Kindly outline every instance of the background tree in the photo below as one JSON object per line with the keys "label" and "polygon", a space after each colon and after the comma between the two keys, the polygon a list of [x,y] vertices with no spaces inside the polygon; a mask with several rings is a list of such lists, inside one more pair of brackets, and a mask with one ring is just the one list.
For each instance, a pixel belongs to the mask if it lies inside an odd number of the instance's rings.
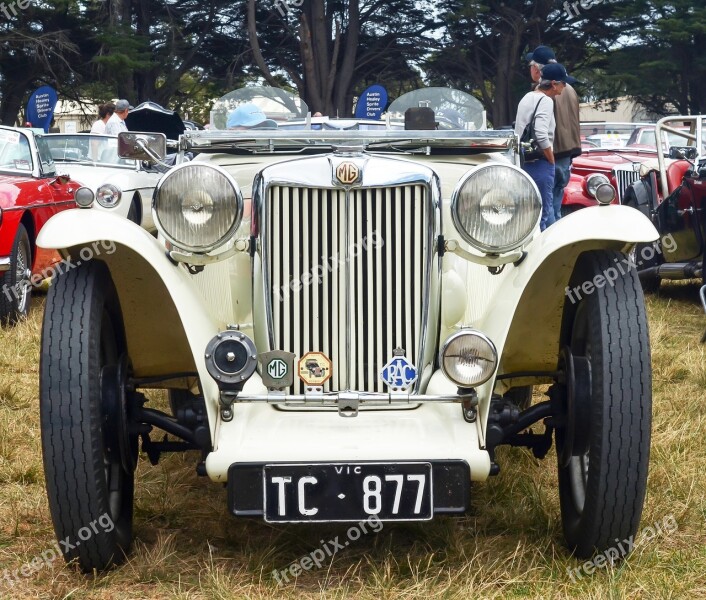
{"label": "background tree", "polygon": [[430,3],[399,0],[350,0],[342,1],[306,0],[299,8],[292,3],[276,2],[268,6],[254,0],[247,0],[247,22],[253,62],[269,85],[279,85],[275,74],[282,73],[312,110],[331,115],[347,116],[351,114],[354,91],[361,92],[363,83],[372,82],[385,83],[419,78],[412,65],[418,64],[433,42],[429,35],[434,27]]}
{"label": "background tree", "polygon": [[610,97],[627,95],[633,98],[649,111],[657,115],[678,114],[706,114],[706,56],[702,51],[706,46],[706,5],[688,0],[637,0],[621,8],[619,14],[624,25],[625,33],[630,41],[629,45],[594,59],[591,65],[606,74],[601,86],[596,89],[596,97]]}
{"label": "background tree", "polygon": [[80,28],[77,7],[73,2],[55,2],[53,6],[31,4],[23,11],[14,3],[8,6],[3,4],[8,14],[0,18],[0,123],[13,126],[22,107],[23,109],[30,91],[44,84],[56,85],[57,81],[64,81],[68,90],[77,77],[72,66],[79,56],[79,47],[72,39],[72,35]]}
{"label": "background tree", "polygon": [[570,72],[588,64],[590,57],[606,51],[621,35],[620,23],[615,17],[617,6],[627,4],[626,0],[596,5],[577,16],[570,5],[559,5],[553,0],[447,0],[439,4],[443,35],[442,48],[431,55],[426,65],[431,82],[458,88],[473,94],[482,102],[488,113],[489,120],[495,127],[513,122],[520,97],[529,90],[530,80],[525,54],[541,44],[550,46]]}

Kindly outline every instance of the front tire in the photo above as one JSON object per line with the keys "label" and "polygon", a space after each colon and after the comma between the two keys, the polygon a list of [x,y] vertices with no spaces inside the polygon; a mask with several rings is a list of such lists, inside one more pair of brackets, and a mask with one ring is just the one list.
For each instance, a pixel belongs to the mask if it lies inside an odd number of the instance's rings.
{"label": "front tire", "polygon": [[116,446],[121,428],[109,413],[115,414],[116,399],[124,398],[115,376],[127,363],[125,338],[120,308],[115,288],[106,264],[96,260],[87,262],[55,279],[48,294],[42,332],[40,372],[40,418],[44,466],[50,511],[58,540],[68,540],[69,545],[61,547],[67,562],[75,560],[83,571],[101,570],[122,561],[131,543],[133,511],[134,465],[125,466],[125,449],[136,458],[136,438],[129,448]]}
{"label": "front tire", "polygon": [[[614,279],[613,285],[596,286],[593,293],[583,296],[576,305],[566,303],[564,319],[564,339],[571,349],[564,353],[575,366],[577,386],[572,397],[573,410],[565,416],[565,425],[556,429],[559,490],[564,536],[569,547],[577,557],[588,558],[634,536],[639,525],[646,489],[651,428],[651,370],[647,320],[642,292],[636,272],[632,269]],[[605,278],[625,255],[611,251],[584,252],[578,259],[570,285],[571,289],[601,274]],[[567,430],[572,422],[576,427],[574,431]],[[565,388],[563,398],[566,407],[567,396]],[[572,439],[573,449],[565,447]]]}
{"label": "front tire", "polygon": [[26,228],[20,223],[17,229],[10,258],[10,269],[0,276],[1,291],[0,296],[0,323],[12,325],[27,316],[31,301],[31,285],[32,251],[28,234]]}

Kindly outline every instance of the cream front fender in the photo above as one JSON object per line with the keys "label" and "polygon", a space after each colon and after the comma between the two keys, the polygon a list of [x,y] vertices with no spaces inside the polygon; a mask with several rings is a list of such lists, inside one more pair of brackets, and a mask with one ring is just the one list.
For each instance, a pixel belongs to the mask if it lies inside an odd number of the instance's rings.
{"label": "cream front fender", "polygon": [[[486,333],[494,342],[499,353],[499,374],[523,371],[554,371],[557,365],[563,311],[566,302],[578,302],[584,291],[574,292],[567,287],[577,259],[583,251],[601,249],[627,252],[637,242],[649,243],[658,239],[658,233],[648,218],[633,208],[621,206],[598,206],[581,210],[561,219],[539,235],[526,247],[527,255],[518,266],[508,265],[501,275],[494,276],[497,282],[488,301],[486,310],[479,314],[477,321],[468,324]],[[486,422],[491,389],[496,384],[492,380],[479,389],[482,424]],[[626,276],[631,268],[626,259],[616,263],[614,272],[607,274],[605,278]],[[538,383],[535,379],[513,379],[511,386]]]}
{"label": "cream front fender", "polygon": [[210,314],[188,271],[182,266],[173,264],[166,256],[164,246],[145,230],[131,222],[110,213],[88,209],[64,211],[51,218],[41,230],[36,243],[43,248],[59,250],[65,258],[71,257],[56,269],[57,273],[91,259],[102,260],[107,264],[117,288],[125,326],[129,354],[137,377],[157,377],[178,373],[198,373],[207,402],[208,416],[213,440],[218,409],[217,405],[218,393],[216,384],[208,374],[204,362],[204,351],[209,340],[226,326]]}

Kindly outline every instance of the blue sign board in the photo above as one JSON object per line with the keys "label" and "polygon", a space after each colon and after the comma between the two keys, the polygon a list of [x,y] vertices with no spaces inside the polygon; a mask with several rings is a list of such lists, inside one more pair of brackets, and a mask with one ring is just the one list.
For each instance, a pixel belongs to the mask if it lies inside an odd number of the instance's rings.
{"label": "blue sign board", "polygon": [[356,105],[355,118],[379,120],[387,104],[388,95],[386,90],[383,86],[375,84],[367,88],[360,96]]}
{"label": "blue sign board", "polygon": [[42,86],[35,91],[30,97],[27,107],[26,114],[26,120],[32,124],[32,127],[44,129],[45,133],[48,132],[58,98],[56,90],[49,86]]}

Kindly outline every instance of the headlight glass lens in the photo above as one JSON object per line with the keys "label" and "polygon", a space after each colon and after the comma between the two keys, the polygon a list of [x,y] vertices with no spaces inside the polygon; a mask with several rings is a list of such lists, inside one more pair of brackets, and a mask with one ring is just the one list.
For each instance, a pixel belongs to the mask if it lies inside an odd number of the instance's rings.
{"label": "headlight glass lens", "polygon": [[595,197],[599,204],[606,205],[611,203],[616,196],[616,190],[611,184],[607,183],[601,183],[596,189],[595,193]]}
{"label": "headlight glass lens", "polygon": [[441,350],[441,366],[445,375],[460,387],[472,387],[482,384],[490,378],[495,370],[497,363],[497,352],[492,342],[482,333],[471,330],[464,330],[453,334],[448,338]]}
{"label": "headlight glass lens", "polygon": [[116,186],[112,184],[103,184],[98,189],[96,195],[96,199],[99,204],[105,208],[114,208],[119,203],[121,196],[121,190]]}
{"label": "headlight glass lens", "polygon": [[480,251],[490,253],[500,253],[520,247],[529,236],[537,225],[541,216],[541,200],[536,187],[528,175],[516,167],[508,165],[484,165],[473,170],[460,181],[452,196],[451,209],[453,221],[460,234],[467,242]]}
{"label": "headlight glass lens", "polygon": [[599,186],[603,184],[607,184],[610,185],[610,182],[607,176],[603,174],[592,174],[587,177],[586,182],[586,188],[588,193],[591,197],[596,198],[596,193]]}
{"label": "headlight glass lens", "polygon": [[155,221],[163,235],[178,248],[194,252],[207,252],[220,246],[227,242],[240,224],[243,213],[243,199],[237,183],[224,171],[217,166],[202,164],[184,164],[173,169],[161,180],[155,192],[153,206]]}
{"label": "headlight glass lens", "polygon": [[80,187],[75,193],[74,198],[76,202],[80,207],[85,208],[90,207],[93,203],[94,199],[94,195],[91,189],[87,187]]}

